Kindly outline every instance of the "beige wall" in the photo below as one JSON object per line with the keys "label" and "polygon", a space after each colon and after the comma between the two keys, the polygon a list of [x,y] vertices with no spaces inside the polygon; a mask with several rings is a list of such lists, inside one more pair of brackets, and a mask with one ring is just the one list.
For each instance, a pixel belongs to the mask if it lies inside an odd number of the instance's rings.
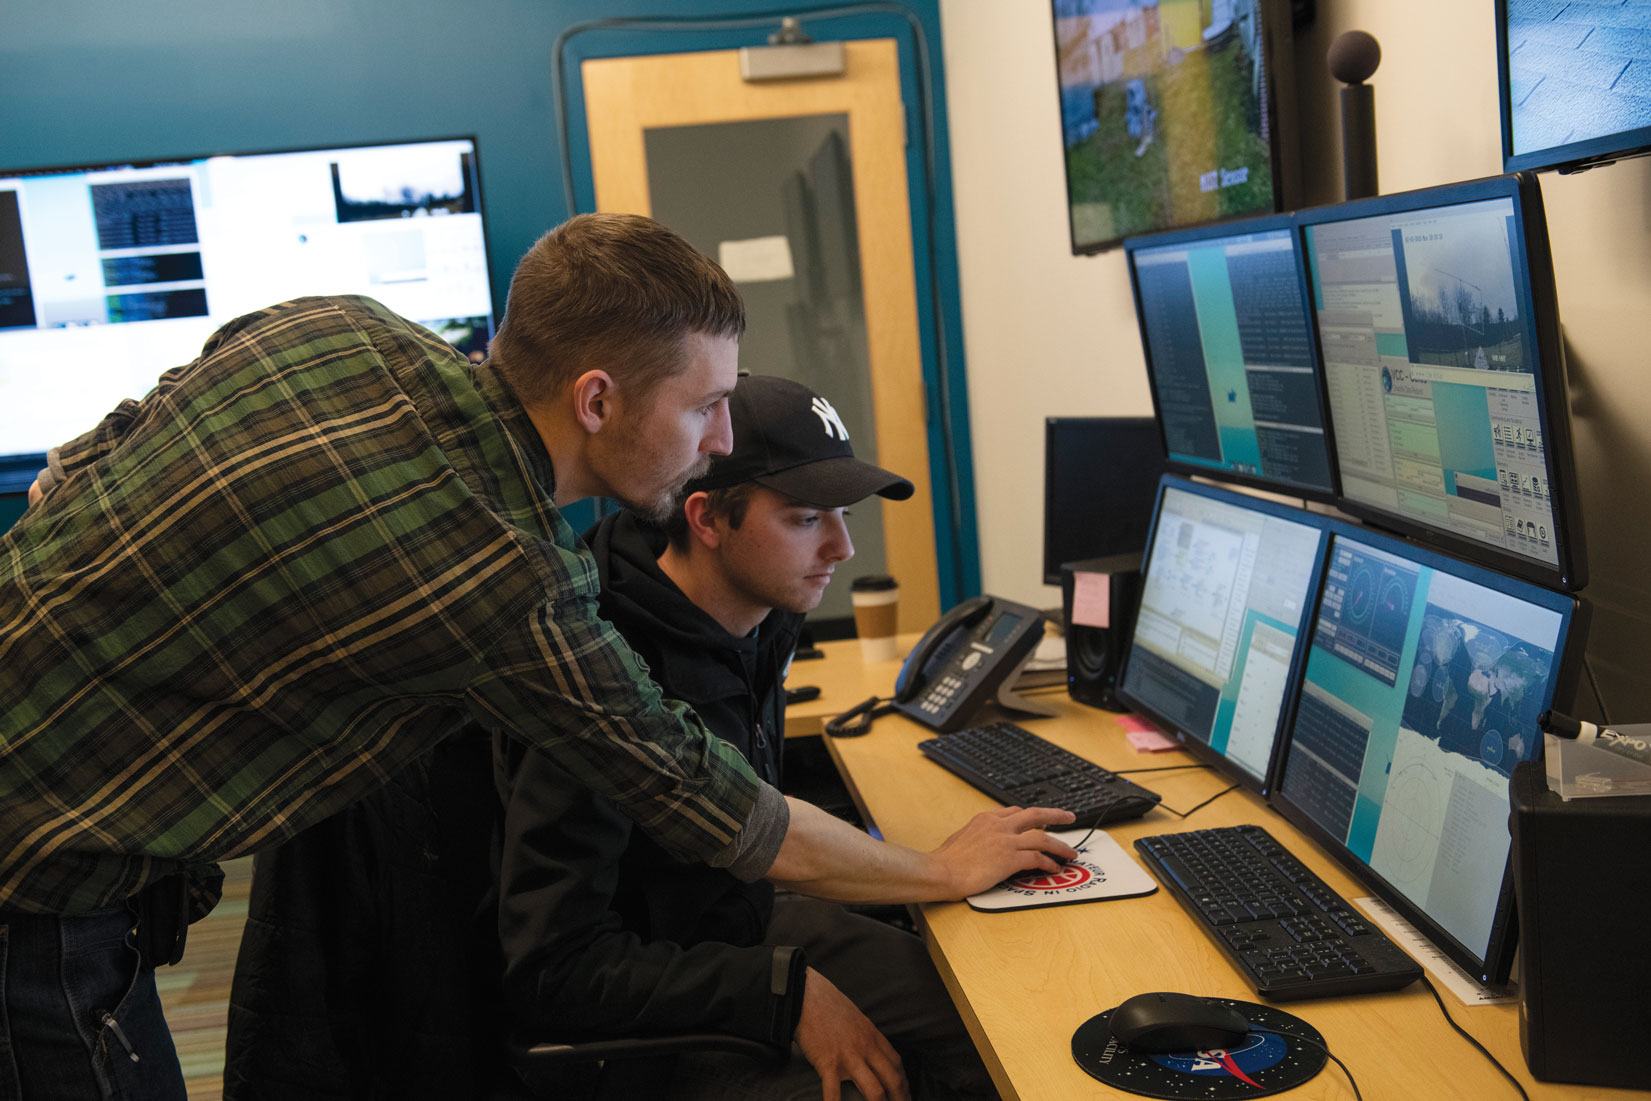
{"label": "beige wall", "polygon": [[[1042,420],[1051,415],[1149,414],[1150,399],[1125,266],[1119,251],[1073,258],[1068,243],[1049,0],[942,0],[942,16],[983,576],[986,591],[1045,607],[1059,604],[1059,590],[1041,585]],[[1651,721],[1651,672],[1643,669],[1651,627],[1651,553],[1651,386],[1642,365],[1651,354],[1651,157],[1567,177],[1542,175],[1568,354],[1594,612],[1590,659],[1614,721]],[[1374,78],[1380,183],[1385,193],[1491,175],[1501,169],[1491,0],[1318,0],[1318,20],[1297,41],[1297,74],[1306,201],[1331,202],[1341,196],[1337,87],[1321,60],[1335,35],[1357,27],[1377,36],[1385,56]]]}

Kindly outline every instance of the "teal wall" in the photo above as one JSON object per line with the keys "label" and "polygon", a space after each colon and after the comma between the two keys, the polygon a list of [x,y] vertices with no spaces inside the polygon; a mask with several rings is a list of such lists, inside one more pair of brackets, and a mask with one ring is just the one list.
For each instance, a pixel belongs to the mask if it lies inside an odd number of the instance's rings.
{"label": "teal wall", "polygon": [[[237,0],[59,0],[7,4],[0,40],[0,166],[10,168],[474,134],[478,140],[496,305],[500,310],[515,262],[541,233],[568,216],[553,112],[551,58],[558,35],[587,20],[646,16],[754,15],[772,10],[771,2],[682,0],[663,3],[527,0],[291,0],[276,5]],[[963,509],[940,521],[965,533],[961,554],[941,568],[943,593],[979,590],[968,442],[944,101],[938,0],[914,0],[902,5],[855,5],[880,11],[827,21],[803,20],[817,37],[895,37],[911,72],[915,41],[904,13],[915,16],[929,39],[937,153],[933,211],[914,187],[914,223],[920,256],[934,227],[944,340],[952,355],[952,407],[963,433],[953,444],[962,466]],[[570,66],[581,57],[763,44],[775,23],[754,29],[681,32],[602,30],[569,40]],[[938,381],[931,312],[923,333],[932,400]],[[913,181],[922,179],[921,149],[912,141]],[[930,424],[932,449],[939,446],[938,427]],[[908,106],[918,99],[909,77]],[[922,286],[923,309],[933,308]]]}

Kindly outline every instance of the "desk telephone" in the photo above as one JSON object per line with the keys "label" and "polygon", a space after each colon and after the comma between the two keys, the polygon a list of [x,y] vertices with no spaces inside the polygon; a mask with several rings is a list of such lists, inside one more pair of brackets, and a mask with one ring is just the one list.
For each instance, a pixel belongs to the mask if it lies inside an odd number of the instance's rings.
{"label": "desk telephone", "polygon": [[[1012,689],[1016,677],[1043,635],[1043,615],[1034,608],[990,596],[979,596],[960,603],[929,628],[905,660],[898,675],[893,696],[885,700],[874,697],[827,723],[827,733],[845,737],[866,732],[872,719],[893,709],[944,734],[960,728],[990,698],[1012,710],[1033,714],[1052,714],[1051,710],[1015,695]],[[861,723],[851,725],[848,720],[865,716]]]}

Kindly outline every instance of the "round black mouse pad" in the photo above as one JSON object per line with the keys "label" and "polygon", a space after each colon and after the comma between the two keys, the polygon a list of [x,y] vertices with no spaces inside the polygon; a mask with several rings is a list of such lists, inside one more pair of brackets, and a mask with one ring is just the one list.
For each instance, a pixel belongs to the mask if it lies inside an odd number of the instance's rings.
{"label": "round black mouse pad", "polygon": [[1167,1099],[1196,1098],[1205,1099],[1252,1098],[1291,1089],[1311,1079],[1327,1062],[1324,1050],[1295,1037],[1304,1037],[1322,1044],[1322,1035],[1304,1020],[1270,1006],[1228,999],[1211,999],[1240,1011],[1252,1026],[1241,1045],[1233,1049],[1167,1054],[1134,1052],[1111,1038],[1110,1009],[1089,1019],[1078,1028],[1072,1038],[1073,1058],[1086,1073],[1110,1086],[1142,1096]]}

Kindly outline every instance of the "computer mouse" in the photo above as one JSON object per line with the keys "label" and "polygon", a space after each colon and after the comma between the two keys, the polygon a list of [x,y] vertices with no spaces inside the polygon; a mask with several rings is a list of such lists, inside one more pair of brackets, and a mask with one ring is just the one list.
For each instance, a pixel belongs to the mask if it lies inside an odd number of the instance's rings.
{"label": "computer mouse", "polygon": [[1129,997],[1114,1010],[1109,1020],[1111,1035],[1130,1050],[1148,1053],[1188,1052],[1232,1048],[1241,1044],[1249,1029],[1249,1023],[1239,1011],[1214,1000],[1177,992],[1151,992]]}

